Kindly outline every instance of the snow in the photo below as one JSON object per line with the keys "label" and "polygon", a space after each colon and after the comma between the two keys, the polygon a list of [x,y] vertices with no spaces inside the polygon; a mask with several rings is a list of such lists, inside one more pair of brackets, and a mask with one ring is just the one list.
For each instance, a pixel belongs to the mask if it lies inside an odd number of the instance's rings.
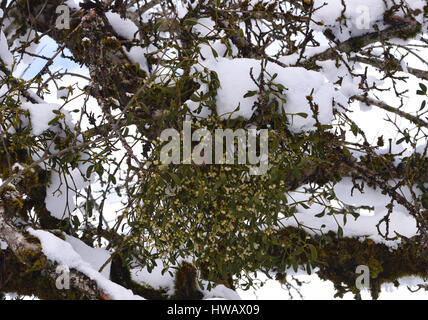
{"label": "snow", "polygon": [[[376,225],[383,217],[383,215],[379,216],[378,215],[366,216],[361,215],[356,219],[349,215],[348,214],[346,224],[343,224],[342,217],[337,215],[334,217],[329,215],[325,215],[320,218],[314,216],[307,212],[300,212],[295,214],[295,218],[304,226],[319,229],[324,225],[326,226],[322,230],[325,234],[329,231],[337,232],[338,228],[338,224],[343,228],[343,237],[368,238],[377,243],[382,243],[392,248],[396,248],[400,240],[386,240],[377,233]],[[392,238],[396,236],[395,232],[406,237],[411,237],[417,234],[417,231],[415,219],[407,214],[400,212],[394,212],[391,216],[389,228],[390,231],[388,236]],[[289,219],[287,224],[291,226],[297,227],[297,223],[293,219]],[[385,231],[384,223],[380,229],[383,233]],[[315,232],[305,228],[305,230],[311,234]]]}
{"label": "snow", "polygon": [[378,189],[376,190],[369,186],[365,185],[363,192],[362,192],[356,188],[353,188],[353,184],[352,179],[346,177],[336,184],[334,188],[334,191],[338,199],[346,203],[354,206],[369,205],[375,207],[374,213],[378,213],[385,210],[385,206],[390,202],[390,197],[381,193]]}
{"label": "snow", "polygon": [[76,10],[80,9],[79,3],[83,3],[85,1],[83,0],[66,0],[65,3],[66,5],[72,9]]}
{"label": "snow", "polygon": [[25,170],[25,166],[24,168],[20,163],[14,163],[12,166],[12,171],[18,171]]}
{"label": "snow", "polygon": [[[50,182],[47,188],[45,202],[46,207],[50,212],[52,216],[58,219],[66,219],[75,208],[74,198],[77,191],[88,185],[89,181],[84,178],[89,163],[83,164],[88,155],[81,154],[81,160],[78,167],[73,169],[68,172],[66,177],[58,168],[49,168],[46,164],[46,169],[51,171]],[[31,129],[31,133],[34,137],[40,135],[48,129],[62,136],[65,134],[60,126],[49,124],[49,122],[57,116],[54,111],[59,111],[65,116],[60,121],[66,125],[69,129],[73,130],[74,126],[69,112],[60,108],[59,104],[47,103],[22,103],[21,108],[30,112]],[[39,161],[43,153],[39,152],[32,155],[34,161]],[[59,151],[54,148],[56,144],[50,144],[50,151],[53,153]],[[27,120],[23,118],[23,124]],[[77,138],[77,143],[81,140]]]}
{"label": "snow", "polygon": [[[8,42],[7,44],[7,39],[3,31],[4,27],[3,25],[0,31],[0,58],[9,70],[12,66],[13,62],[13,57],[9,49]],[[3,11],[4,10],[0,9],[0,18],[4,17],[3,16]]]}
{"label": "snow", "polygon": [[[234,112],[230,118],[236,118],[241,116],[247,119],[251,118],[254,111],[252,109],[253,105],[257,100],[257,96],[247,98],[243,98],[246,93],[251,90],[257,90],[257,86],[251,82],[249,68],[254,67],[259,69],[261,68],[256,66],[260,63],[256,60],[248,59],[236,59],[232,60],[220,58],[218,63],[213,63],[210,69],[216,72],[218,75],[220,83],[220,87],[217,93],[217,114],[228,117],[230,113]],[[254,72],[256,77],[258,73],[257,69]],[[239,107],[241,109],[235,112],[234,111]]]}
{"label": "snow", "polygon": [[111,12],[106,12],[106,16],[109,22],[118,35],[126,39],[133,39],[137,33],[138,32],[138,28],[131,20],[127,19],[122,19],[119,14]]}
{"label": "snow", "polygon": [[[215,59],[213,49],[219,57],[225,57],[228,53],[228,47],[220,40],[209,40],[206,42],[204,42],[199,45],[200,51],[200,55],[203,60],[211,60]],[[197,24],[192,27],[192,32],[200,38],[207,37],[211,37],[215,35],[219,37],[225,38],[225,31],[219,31],[215,29],[215,22],[210,18],[199,18]],[[238,49],[233,43],[232,41],[228,40],[228,44],[231,50],[231,55],[235,57],[238,53]]]}
{"label": "snow", "polygon": [[[7,95],[6,94],[8,91],[8,86],[5,84],[0,87],[0,102],[3,102]],[[1,73],[0,71],[0,75],[3,75],[2,71]]]}
{"label": "snow", "polygon": [[[283,218],[282,223],[287,226],[298,227],[298,222],[305,226],[305,230],[310,234],[315,234],[322,230],[325,234],[329,231],[337,232],[339,224],[342,228],[344,237],[351,237],[363,239],[368,237],[377,243],[382,243],[392,248],[396,248],[401,240],[385,240],[378,232],[376,226],[380,220],[384,217],[387,212],[386,205],[390,203],[390,198],[377,190],[367,186],[364,187],[364,194],[355,188],[351,196],[353,184],[350,178],[345,178],[334,186],[334,190],[338,199],[350,205],[357,206],[373,206],[374,210],[367,213],[362,211],[357,219],[348,213],[345,225],[343,219],[343,214],[328,215],[327,213],[321,217],[314,216],[323,211],[324,206],[318,203],[314,200],[310,200],[311,195],[305,192],[305,185],[287,195],[290,204],[296,203],[297,212],[291,217],[287,218]],[[389,229],[389,237],[395,237],[396,233],[409,238],[416,235],[418,231],[416,225],[415,219],[400,205],[395,204],[394,211],[390,216]],[[409,190],[404,189],[402,193],[405,197],[410,195]],[[386,231],[384,222],[379,228],[383,233]],[[299,202],[303,202],[310,209],[305,209]],[[420,194],[419,190],[414,190],[416,194]],[[325,204],[332,205],[330,202]]]}
{"label": "snow", "polygon": [[[354,300],[355,298],[351,292],[346,293],[343,298],[333,297],[336,292],[332,282],[328,281],[322,280],[315,274],[310,275],[303,275],[297,276],[300,282],[307,283],[298,288],[303,297],[304,300],[324,300],[328,299],[341,300]],[[289,293],[282,284],[275,280],[268,280],[265,276],[260,276],[260,280],[265,282],[263,287],[247,291],[239,290],[239,292],[243,299],[248,300],[261,300],[265,299],[276,300],[286,300],[290,299]],[[426,293],[423,289],[415,293],[412,293],[404,286],[395,287],[393,283],[384,283],[381,287],[382,290],[379,296],[379,300],[426,300]],[[370,292],[365,289],[360,292],[363,300],[371,300]],[[294,299],[298,299],[301,297],[295,291],[291,291]],[[291,276],[287,276],[287,280],[292,281]],[[405,277],[398,280],[401,284],[401,280]],[[421,278],[420,280],[422,285],[423,280]]]}
{"label": "snow", "polygon": [[[167,295],[171,296],[174,292],[174,276],[167,272],[162,275],[163,265],[161,260],[156,260],[157,266],[153,268],[152,272],[148,272],[147,268],[134,268],[130,270],[131,274],[131,279],[136,282],[142,284],[148,285],[156,290],[163,289],[167,291]],[[198,289],[202,292],[204,296],[203,299],[214,299],[239,300],[240,298],[239,294],[235,291],[226,287],[223,285],[218,285],[210,289],[212,290],[207,290],[208,282],[204,280],[201,280],[202,285],[204,289],[203,289],[197,284]],[[179,261],[187,261],[191,263],[191,259],[184,260],[179,258]]]}
{"label": "snow", "polygon": [[[229,300],[241,300],[241,298],[237,292],[231,289],[230,289],[223,285],[218,285],[208,290],[206,289],[202,290],[204,297],[203,299],[206,300],[222,299]],[[207,283],[204,284],[204,280],[203,282],[205,289]]]}
{"label": "snow", "polygon": [[[425,280],[420,277],[416,276],[408,276],[397,279],[399,286],[403,286],[408,287],[413,289],[417,289],[417,286],[421,285],[424,286],[428,285],[428,281],[426,278]],[[396,284],[388,282],[390,283],[383,283],[381,287],[382,291],[391,292],[397,291],[400,288],[394,285]]]}
{"label": "snow", "polygon": [[[26,102],[28,103],[22,103],[21,108],[30,112],[31,126],[31,131],[32,135],[37,136],[41,134],[52,127],[48,123],[58,115],[52,112],[60,109],[60,106],[56,104],[44,103],[35,104]],[[70,120],[69,116],[67,120]],[[65,111],[62,112],[67,114]]]}
{"label": "snow", "polygon": [[[307,47],[302,57],[304,59],[308,59],[315,55],[319,54],[331,48],[327,45],[321,45],[317,47]],[[290,66],[295,65],[299,59],[301,54],[300,52],[297,52],[292,54],[280,56],[279,61],[280,62],[285,65]]]}
{"label": "snow", "polygon": [[[284,68],[269,62],[266,67],[267,80],[277,74],[273,82],[284,86],[286,90],[280,96],[287,101],[280,110],[286,112],[290,122],[290,131],[297,132],[314,129],[315,120],[307,98],[312,92],[313,102],[319,105],[319,114],[318,119],[321,124],[330,124],[333,118],[333,111],[332,104],[333,100],[343,104],[347,103],[347,98],[336,89],[321,73],[298,67]],[[259,77],[261,68],[259,60],[243,58],[228,59],[219,57],[214,61],[206,61],[200,62],[203,66],[217,73],[220,83],[220,87],[217,91],[217,113],[224,118],[233,118],[242,117],[249,120],[255,111],[254,105],[258,98],[258,94],[244,98],[248,91],[258,91],[258,87],[250,77],[251,69],[255,80]],[[192,112],[200,105],[189,100],[187,104]],[[209,110],[205,107],[198,116],[205,116],[209,115]],[[207,87],[200,81],[202,92],[206,92]],[[197,66],[195,71],[203,72],[202,68]],[[307,117],[302,117],[297,113],[305,113]]]}
{"label": "snow", "polygon": [[[42,230],[36,230],[29,228],[26,230],[32,235],[36,237],[40,240],[42,247],[42,251],[48,259],[71,269],[75,269],[81,272],[96,282],[99,287],[108,295],[112,298],[118,300],[144,300],[140,296],[134,295],[131,290],[125,288],[111,281],[102,274],[90,263],[83,258],[89,254],[89,250],[83,246],[79,241],[71,240],[72,244],[57,237],[49,232]],[[92,264],[96,261],[96,256],[100,257],[101,256],[98,251],[93,257]],[[81,255],[77,252],[75,248],[79,251],[85,253]],[[97,266],[102,262],[101,260],[97,261]],[[66,237],[69,242],[71,237]]]}
{"label": "snow", "polygon": [[[115,31],[119,36],[129,40],[134,39],[140,40],[140,36],[138,33],[138,27],[129,19],[123,19],[119,14],[111,12],[107,12],[106,16],[109,22]],[[133,46],[130,50],[126,50],[126,54],[133,64],[138,63],[141,69],[149,73],[149,70],[147,64],[147,60],[144,54],[149,52],[149,48],[144,48],[137,46]]]}
{"label": "snow", "polygon": [[126,50],[126,53],[131,62],[135,64],[138,62],[140,69],[144,70],[148,75],[149,71],[147,61],[146,56],[145,58],[145,53],[148,53],[148,51],[145,47],[144,49],[140,47],[133,47],[129,50]]}
{"label": "snow", "polygon": [[13,57],[9,49],[6,37],[3,31],[1,29],[0,34],[0,57],[1,59],[8,69],[9,69],[12,67],[13,61]]}
{"label": "snow", "polygon": [[[102,248],[94,248],[90,247],[80,240],[74,237],[67,235],[65,235],[66,240],[73,248],[82,258],[83,260],[87,262],[92,266],[94,270],[99,270],[110,258],[110,253],[106,250]],[[102,269],[101,274],[107,279],[109,279],[110,275],[111,261]]]}
{"label": "snow", "polygon": [[181,2],[178,2],[176,8],[177,12],[177,16],[179,19],[183,19],[188,12],[188,10],[185,4]]}
{"label": "snow", "polygon": [[404,286],[413,287],[420,285],[428,285],[428,281],[426,278],[425,280],[420,277],[416,276],[406,276],[408,277],[404,277],[397,279],[400,285]]}
{"label": "snow", "polygon": [[[373,189],[372,187],[365,185],[362,193],[357,188],[353,188],[352,178],[345,177],[334,186],[335,193],[339,200],[351,205],[358,206],[369,205],[374,207],[374,214],[382,213],[386,211],[385,206],[389,204],[391,199],[389,196],[385,195],[378,189]],[[397,190],[405,199],[411,199],[411,194],[408,187],[402,187]],[[395,211],[400,211],[405,212],[408,210],[399,204],[395,204]],[[417,188],[413,188],[413,191],[417,197],[421,195],[421,191]],[[389,186],[394,186],[394,181],[389,181]]]}
{"label": "snow", "polygon": [[36,34],[35,30],[30,30],[26,32],[26,34],[20,37],[14,41],[13,47],[15,48],[19,47],[24,43],[29,43],[29,46],[25,48],[25,54],[23,54],[22,61],[23,64],[29,65],[34,62],[34,57],[30,54],[36,54],[39,46],[39,44],[34,41]]}
{"label": "snow", "polygon": [[150,272],[145,268],[132,268],[130,271],[132,280],[138,283],[148,285],[153,288],[158,290],[161,289],[165,289],[168,295],[172,295],[174,292],[174,278],[169,272],[161,273],[163,268],[161,260],[156,260],[157,266]]}
{"label": "snow", "polygon": [[70,213],[76,209],[74,198],[76,194],[76,190],[80,190],[89,184],[89,181],[85,180],[84,177],[85,167],[81,165],[81,167],[73,169],[65,178],[64,175],[52,170],[51,175],[50,183],[47,188],[46,193],[45,204],[52,216],[58,219],[65,219],[69,217]]}
{"label": "snow", "polygon": [[64,98],[64,99],[67,98],[68,95],[70,91],[69,88],[61,88],[57,90],[57,99]]}
{"label": "snow", "polygon": [[1,240],[0,241],[0,250],[6,250],[8,247],[7,243]]}
{"label": "snow", "polygon": [[[375,31],[375,24],[381,30],[387,27],[383,22],[384,13],[387,8],[391,8],[393,4],[391,0],[369,0],[354,0],[345,2],[346,8],[343,7],[342,0],[314,0],[314,8],[321,8],[314,12],[312,18],[316,22],[311,22],[310,28],[317,31],[323,31],[329,28],[333,33],[338,41],[343,42],[351,37],[360,36]],[[421,9],[422,11],[425,4],[424,0],[406,0],[405,3],[413,9]],[[346,19],[346,24],[338,22],[338,18],[342,16],[342,10]],[[416,18],[422,23],[422,13]],[[401,12],[397,12],[396,15],[403,15]]]}
{"label": "snow", "polygon": [[[359,87],[359,83],[361,80],[361,78],[357,76],[351,76],[348,70],[345,65],[341,62],[338,67],[336,61],[327,60],[329,61],[320,61],[316,63],[323,68],[323,75],[332,83],[334,83],[341,79],[343,79],[339,90],[346,98],[363,93],[363,91]],[[358,68],[359,63],[354,65]]]}

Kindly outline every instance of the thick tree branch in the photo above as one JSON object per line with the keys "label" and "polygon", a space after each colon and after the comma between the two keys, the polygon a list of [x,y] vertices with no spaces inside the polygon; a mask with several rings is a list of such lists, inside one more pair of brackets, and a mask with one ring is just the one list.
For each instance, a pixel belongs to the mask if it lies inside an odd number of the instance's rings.
{"label": "thick tree branch", "polygon": [[[407,239],[403,238],[397,248],[393,250],[384,244],[380,243],[376,243],[370,239],[363,240],[355,238],[340,237],[332,231],[327,234],[331,240],[330,242],[317,249],[317,255],[322,262],[316,265],[320,270],[316,273],[321,279],[332,281],[337,291],[336,296],[342,297],[347,292],[353,293],[357,298],[361,298],[360,295],[361,291],[356,286],[356,280],[358,276],[356,273],[357,266],[362,265],[369,267],[370,273],[370,291],[373,298],[376,299],[381,291],[381,285],[385,283],[397,283],[397,280],[410,274],[426,279],[428,276],[428,258],[427,251],[423,248],[423,244],[418,237]],[[308,239],[308,234],[291,226],[278,231],[278,243],[282,244],[271,247],[271,254],[281,260],[285,251],[289,249],[290,243],[289,238],[291,234],[300,234],[302,238]],[[309,242],[314,246],[320,245],[316,237],[311,236]],[[277,272],[277,279],[281,281],[285,276],[282,272]],[[304,261],[306,256],[302,253],[301,257]]]}
{"label": "thick tree branch", "polygon": [[[11,251],[23,265],[25,265],[27,270],[40,271],[44,271],[47,276],[55,282],[58,276],[56,269],[57,265],[54,263],[49,261],[43,253],[38,239],[31,236],[13,226],[7,217],[4,208],[0,205],[0,238],[6,242]],[[74,289],[90,299],[110,300],[111,298],[101,290],[100,290],[95,282],[82,273],[75,270],[70,270],[70,287]]]}

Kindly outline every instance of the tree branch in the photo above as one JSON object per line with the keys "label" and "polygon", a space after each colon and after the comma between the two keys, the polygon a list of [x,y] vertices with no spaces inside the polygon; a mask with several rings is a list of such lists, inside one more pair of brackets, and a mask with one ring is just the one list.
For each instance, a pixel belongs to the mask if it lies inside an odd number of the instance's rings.
{"label": "tree branch", "polygon": [[422,119],[405,112],[397,108],[391,106],[381,101],[376,100],[366,96],[358,95],[360,96],[353,96],[352,99],[357,100],[364,103],[368,105],[373,105],[389,112],[391,112],[400,116],[410,121],[419,126],[423,127],[428,128],[428,122],[427,122]]}
{"label": "tree branch", "polygon": [[322,52],[311,57],[308,61],[309,62],[323,61],[328,60],[335,59],[338,51],[349,54],[352,52],[356,52],[370,44],[388,39],[395,38],[400,38],[402,33],[409,34],[417,32],[421,26],[417,21],[413,20],[409,20],[407,23],[403,23],[395,25],[381,31],[377,31],[363,35],[351,38],[332,47]]}
{"label": "tree branch", "polygon": [[[55,282],[58,275],[56,271],[57,264],[49,261],[46,256],[42,253],[42,249],[39,240],[29,235],[12,225],[7,217],[4,208],[0,205],[0,238],[4,240],[10,249],[20,262],[25,266],[28,271],[44,271],[47,276]],[[70,287],[74,289],[90,299],[110,300],[111,298],[97,287],[97,283],[82,273],[75,270],[70,270]]]}
{"label": "tree branch", "polygon": [[[382,66],[384,65],[384,61],[381,60],[377,58],[371,57],[369,58],[360,56],[357,56],[349,58],[349,60],[371,65],[382,70],[383,70]],[[403,68],[401,65],[397,64],[397,71],[401,71],[406,72],[415,76],[421,79],[428,80],[428,71],[426,71],[414,68],[408,67],[407,70],[403,70]]]}

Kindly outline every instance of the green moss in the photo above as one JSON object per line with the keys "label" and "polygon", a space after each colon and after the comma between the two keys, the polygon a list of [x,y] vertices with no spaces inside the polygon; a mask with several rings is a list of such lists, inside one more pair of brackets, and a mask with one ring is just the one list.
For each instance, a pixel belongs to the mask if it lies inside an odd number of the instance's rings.
{"label": "green moss", "polygon": [[318,69],[322,68],[315,63],[317,62],[310,59],[308,59],[308,60],[304,62],[303,67],[308,70],[320,70]]}
{"label": "green moss", "polygon": [[405,40],[412,39],[416,36],[420,34],[422,30],[422,26],[419,22],[416,27],[412,29],[408,28],[404,28],[398,34],[400,38]]}
{"label": "green moss", "polygon": [[166,300],[170,298],[167,294],[167,290],[165,289],[155,289],[149,286],[147,286],[131,281],[129,289],[130,288],[133,292],[133,293],[141,296],[149,300]]}
{"label": "green moss", "polygon": [[139,64],[137,63],[133,64],[129,63],[124,64],[124,66],[125,69],[128,74],[131,75],[142,78],[146,78],[146,72],[141,69]]}
{"label": "green moss", "polygon": [[[422,204],[425,209],[428,209],[428,194],[426,191],[422,196]],[[428,218],[428,210],[425,210],[426,216],[427,220]]]}
{"label": "green moss", "polygon": [[383,270],[382,264],[377,260],[375,258],[371,257],[369,260],[368,265],[370,272],[370,277],[374,279],[378,277],[379,275]]}
{"label": "green moss", "polygon": [[63,232],[57,230],[54,230],[50,232],[52,233],[59,238],[65,241],[66,239],[66,238]]}
{"label": "green moss", "polygon": [[113,37],[102,38],[102,42],[106,48],[114,50],[117,50],[121,48],[121,44],[119,40],[117,38]]}
{"label": "green moss", "polygon": [[15,292],[20,295],[35,296],[41,299],[52,300],[86,299],[81,293],[76,290],[71,288],[67,290],[58,290],[53,279],[48,276],[40,269],[37,264],[29,269],[26,265],[22,264],[20,260],[15,257],[11,251],[9,249],[0,252],[0,264],[2,267],[0,270],[0,283],[2,292]]}
{"label": "green moss", "polygon": [[367,265],[370,271],[370,275],[373,284],[371,289],[372,297],[377,299],[382,283],[393,283],[398,279],[405,276],[412,275],[424,277],[428,276],[428,257],[423,256],[420,250],[420,243],[416,242],[403,244],[397,249],[392,251],[386,246],[382,244],[378,244],[368,239],[362,242],[357,239],[346,238],[344,239],[337,239],[334,233],[328,234],[335,240],[330,244],[321,249],[321,256],[326,265],[320,265],[320,273],[317,274],[323,279],[333,281],[339,296],[343,296],[345,292],[349,291],[355,294],[359,292],[355,285],[356,277],[355,272],[357,265]]}
{"label": "green moss", "polygon": [[[397,249],[393,250],[383,244],[376,243],[370,239],[362,241],[352,238],[338,238],[334,232],[330,232],[323,237],[310,237],[303,231],[292,227],[288,227],[281,230],[278,235],[280,245],[272,247],[270,253],[274,256],[279,257],[283,254],[290,254],[294,239],[303,239],[314,246],[318,245],[318,260],[314,265],[320,269],[317,274],[321,279],[332,281],[336,290],[336,296],[341,297],[348,292],[353,293],[357,299],[360,298],[360,291],[356,286],[357,277],[356,270],[357,266],[364,265],[369,267],[370,277],[371,294],[373,299],[377,299],[383,283],[397,283],[398,279],[411,275],[426,278],[428,274],[428,256],[421,251],[421,243],[416,239],[410,242],[403,239],[402,243]],[[299,254],[300,265],[304,265],[310,260],[307,255]],[[284,279],[285,275],[277,268],[277,279]]]}
{"label": "green moss", "polygon": [[359,52],[364,45],[365,43],[363,38],[361,37],[354,37],[356,38],[352,38],[348,41],[349,45],[349,50],[347,50],[348,53],[353,52]]}

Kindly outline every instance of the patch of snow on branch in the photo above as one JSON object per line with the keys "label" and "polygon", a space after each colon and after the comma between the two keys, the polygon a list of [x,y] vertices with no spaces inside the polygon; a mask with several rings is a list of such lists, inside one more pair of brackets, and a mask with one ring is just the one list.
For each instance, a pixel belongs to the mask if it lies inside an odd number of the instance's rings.
{"label": "patch of snow on branch", "polygon": [[122,19],[119,14],[111,12],[106,12],[106,16],[109,22],[113,28],[117,33],[120,36],[127,39],[133,39],[138,32],[138,28],[131,20],[127,19]]}
{"label": "patch of snow on branch", "polygon": [[[241,298],[237,292],[223,285],[216,285],[215,287],[210,290],[200,290],[203,292],[204,296],[203,300],[211,300],[215,299],[226,300],[241,300]],[[204,287],[206,287],[206,283],[204,283]]]}
{"label": "patch of snow on branch", "polygon": [[[290,122],[290,130],[297,132],[304,130],[313,130],[315,123],[308,99],[311,94],[313,103],[319,106],[318,120],[322,124],[330,124],[333,118],[333,101],[343,104],[347,103],[347,98],[334,87],[321,73],[304,69],[300,67],[294,67],[284,68],[272,63],[268,63],[265,69],[265,80],[267,81],[275,77],[273,83],[282,85],[286,89],[282,92],[281,96],[287,103],[278,102],[283,107],[278,110],[286,112]],[[256,80],[259,76],[261,71],[261,62],[255,59],[239,58],[231,59],[219,58],[215,60],[201,62],[203,66],[217,73],[220,84],[216,97],[217,113],[224,118],[232,118],[242,117],[249,120],[255,111],[254,106],[258,99],[258,95],[243,97],[250,91],[259,91],[258,87],[251,78],[250,73]],[[189,107],[193,112],[197,107],[193,101],[187,101]],[[201,83],[202,93],[207,90],[207,86]],[[201,66],[196,66],[196,71],[203,72]],[[306,118],[297,114],[307,114]],[[206,115],[207,111],[203,109],[202,114]]]}
{"label": "patch of snow on branch", "polygon": [[[394,5],[391,0],[360,0],[344,1],[345,7],[343,5],[342,0],[314,0],[314,8],[320,8],[313,13],[312,18],[316,23],[312,22],[310,26],[313,30],[322,31],[329,29],[334,34],[338,41],[342,42],[352,37],[360,36],[375,31],[375,26],[382,30],[388,27],[383,23],[385,11]],[[404,3],[408,7],[414,10],[419,8],[423,13],[423,8],[426,2],[422,0],[405,0]],[[341,22],[338,20],[342,15],[342,11],[346,19]],[[422,14],[418,14],[417,20],[422,23]],[[394,15],[403,16],[402,11],[397,11]]]}
{"label": "patch of snow on branch", "polygon": [[[57,111],[61,108],[58,104],[44,103],[32,104],[34,103],[22,103],[21,108],[30,112],[31,130],[32,135],[37,136],[41,134],[45,131],[54,128],[48,123],[58,115],[52,112]],[[71,116],[67,111],[63,110],[61,111],[65,116],[65,120],[68,125],[72,128]]]}
{"label": "patch of snow on branch", "polygon": [[[132,280],[138,283],[149,286],[157,290],[163,289],[166,290],[166,294],[170,296],[174,294],[174,276],[168,272],[162,273],[163,268],[161,260],[156,260],[157,266],[153,268],[152,272],[148,272],[147,268],[132,268],[130,271]],[[237,292],[222,285],[218,285],[214,287],[209,290],[206,289],[208,284],[207,281],[202,280],[203,289],[197,284],[198,289],[203,293],[204,297],[203,299],[217,299],[236,300],[240,300],[240,296]],[[186,260],[191,263],[191,259]]]}
{"label": "patch of snow on branch", "polygon": [[[354,206],[362,206],[366,205],[373,206],[374,210],[369,214],[361,212],[359,217],[355,218],[349,214],[346,215],[347,220],[344,224],[343,214],[328,215],[327,212],[321,217],[314,216],[323,212],[324,206],[315,202],[310,200],[311,195],[304,192],[304,186],[293,192],[290,192],[288,196],[290,204],[302,202],[310,208],[307,209],[297,203],[296,207],[297,211],[292,217],[282,219],[285,226],[299,227],[297,221],[306,227],[305,230],[311,234],[318,233],[320,229],[325,233],[330,231],[337,232],[339,225],[343,230],[343,237],[366,238],[371,239],[377,243],[382,243],[394,249],[400,242],[400,237],[396,240],[387,240],[380,235],[376,227],[379,221],[384,217],[387,212],[386,206],[390,201],[389,197],[382,194],[380,190],[376,190],[367,186],[363,187],[366,192],[362,193],[355,188],[351,197],[351,190],[353,185],[349,178],[345,178],[335,186],[335,192],[339,200]],[[392,238],[396,236],[396,233],[409,238],[416,235],[418,232],[415,219],[400,205],[395,204],[394,210],[390,216],[388,237]],[[380,226],[381,233],[385,233],[386,227],[384,222]],[[403,194],[409,196],[408,191],[404,190]]]}
{"label": "patch of snow on branch", "polygon": [[[49,260],[56,262],[71,269],[78,270],[96,282],[99,287],[108,295],[113,299],[122,300],[135,300],[133,299],[142,300],[142,297],[134,295],[132,291],[121,286],[111,281],[102,274],[97,271],[89,262],[83,259],[82,255],[75,251],[73,245],[63,240],[44,230],[35,230],[31,228],[27,228],[28,232],[39,239],[41,243],[43,252]],[[82,245],[75,241],[72,241],[75,247],[82,249]],[[86,252],[89,249],[85,248]]]}
{"label": "patch of snow on branch", "polygon": [[[103,265],[110,259],[110,253],[106,250],[102,248],[93,248],[87,245],[82,241],[74,237],[67,235],[65,235],[66,240],[81,257],[85,261],[89,263],[95,270],[100,270]],[[111,261],[102,269],[101,273],[106,279],[110,279],[110,275]]]}
{"label": "patch of snow on branch", "polygon": [[423,286],[427,286],[428,285],[428,281],[426,278],[425,280],[420,277],[416,276],[406,276],[408,277],[404,277],[397,279],[397,281],[399,285],[399,286],[397,286],[393,284],[395,283],[383,283],[381,287],[382,291],[392,292],[398,289],[398,287],[401,286],[405,286],[416,290],[419,285]]}
{"label": "patch of snow on branch", "polygon": [[9,52],[9,48],[6,37],[3,31],[1,29],[0,34],[0,57],[1,59],[8,69],[9,69],[12,67],[13,61],[13,57],[10,51]]}
{"label": "patch of snow on branch", "polygon": [[6,250],[8,247],[7,243],[1,240],[0,241],[0,250]]}
{"label": "patch of snow on branch", "polygon": [[131,279],[136,282],[143,285],[147,285],[157,290],[164,289],[167,291],[166,295],[172,295],[174,292],[174,278],[168,271],[162,275],[162,263],[159,259],[157,262],[157,266],[150,272],[145,268],[132,268],[130,271],[131,275]]}
{"label": "patch of snow on branch", "polygon": [[80,170],[79,168],[75,168],[68,174],[66,176],[62,175],[55,171],[51,170],[51,176],[50,183],[47,188],[45,202],[47,210],[48,209],[52,216],[58,219],[63,219],[68,218],[70,213],[76,209],[74,198],[76,195],[76,191],[81,189],[88,185],[89,181],[84,180],[84,174],[85,170]]}

